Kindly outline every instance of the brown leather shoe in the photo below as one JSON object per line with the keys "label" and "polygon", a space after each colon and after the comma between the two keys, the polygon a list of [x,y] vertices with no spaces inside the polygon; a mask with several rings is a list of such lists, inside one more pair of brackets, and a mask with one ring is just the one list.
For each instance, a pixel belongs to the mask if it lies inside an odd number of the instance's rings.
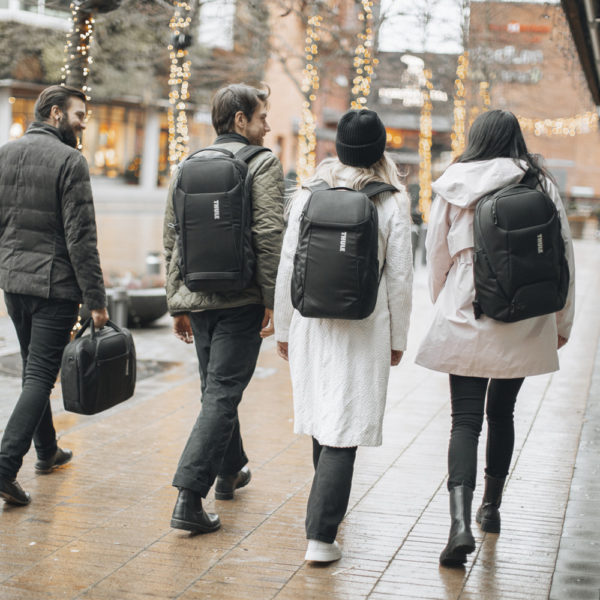
{"label": "brown leather shoe", "polygon": [[69,462],[72,458],[73,454],[71,450],[58,448],[57,449],[53,457],[45,460],[38,460],[35,464],[35,470],[41,474],[46,474],[50,473],[55,469]]}
{"label": "brown leather shoe", "polygon": [[215,531],[220,528],[220,520],[218,515],[205,512],[202,506],[202,498],[200,494],[189,489],[181,488],[173,512],[171,522],[171,527],[194,532],[207,533]]}
{"label": "brown leather shoe", "polygon": [[10,504],[23,506],[29,504],[31,500],[31,498],[29,494],[23,490],[16,480],[12,481],[0,477],[0,497],[2,497],[6,503]]}
{"label": "brown leather shoe", "polygon": [[217,477],[215,489],[215,498],[219,500],[229,500],[234,498],[234,490],[244,487],[251,481],[251,472],[247,466],[244,466],[241,470],[234,474],[229,476]]}

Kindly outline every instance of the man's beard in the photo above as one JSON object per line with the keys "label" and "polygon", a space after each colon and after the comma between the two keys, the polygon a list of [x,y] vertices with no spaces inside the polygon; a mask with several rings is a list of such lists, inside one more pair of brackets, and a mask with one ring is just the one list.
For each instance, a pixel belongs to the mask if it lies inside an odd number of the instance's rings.
{"label": "man's beard", "polygon": [[75,132],[73,128],[69,123],[66,115],[63,115],[58,124],[58,129],[60,133],[64,143],[74,148],[76,148],[78,144],[78,140]]}

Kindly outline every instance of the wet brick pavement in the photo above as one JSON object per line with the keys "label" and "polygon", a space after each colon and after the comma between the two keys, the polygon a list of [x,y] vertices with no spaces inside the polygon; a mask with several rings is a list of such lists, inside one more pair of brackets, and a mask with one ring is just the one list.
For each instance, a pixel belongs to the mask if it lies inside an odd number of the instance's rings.
{"label": "wet brick pavement", "polygon": [[[464,569],[440,569],[437,558],[447,539],[446,453],[449,427],[448,385],[446,376],[418,368],[412,360],[431,315],[423,270],[416,272],[414,311],[408,353],[391,375],[383,447],[359,449],[349,510],[338,537],[345,556],[338,562],[321,568],[305,564],[304,514],[312,473],[310,440],[293,434],[291,392],[286,364],[277,357],[271,339],[262,346],[258,369],[241,406],[241,421],[254,480],[231,501],[216,501],[211,491],[205,506],[219,513],[224,527],[214,534],[192,536],[168,527],[176,492],[169,484],[199,406],[199,385],[193,348],[180,343],[170,334],[168,317],[149,329],[134,331],[140,359],[175,362],[176,366],[140,381],[134,399],[97,416],[85,417],[63,412],[58,385],[52,399],[61,444],[74,450],[73,462],[49,476],[35,475],[33,452],[28,453],[18,479],[34,498],[28,508],[0,507],[0,599],[7,600],[84,599],[88,600],[215,599],[447,600],[516,600],[600,598],[600,484],[598,480],[600,435],[600,310],[600,255],[596,241],[577,242],[577,315],[571,341],[560,353],[561,372],[527,379],[517,404],[515,453],[502,507],[502,535],[484,534],[475,526],[477,548]],[[4,427],[19,390],[19,378],[0,375],[0,428]],[[18,348],[8,319],[0,317],[0,356],[14,353]],[[480,501],[482,487],[478,485],[474,505]],[[483,461],[485,433],[480,446]]]}

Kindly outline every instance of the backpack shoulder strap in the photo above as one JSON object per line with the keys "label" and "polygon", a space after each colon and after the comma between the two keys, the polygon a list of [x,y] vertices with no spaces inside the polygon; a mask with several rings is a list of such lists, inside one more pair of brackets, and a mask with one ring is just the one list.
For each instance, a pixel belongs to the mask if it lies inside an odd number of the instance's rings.
{"label": "backpack shoulder strap", "polygon": [[396,192],[398,191],[395,187],[390,184],[375,181],[369,183],[363,187],[360,191],[364,193],[367,197],[371,198],[380,193],[389,191],[390,192]]}
{"label": "backpack shoulder strap", "polygon": [[266,151],[270,151],[270,149],[266,147],[254,145],[245,145],[239,150],[235,153],[235,157],[243,162],[248,163],[253,157],[262,152]]}
{"label": "backpack shoulder strap", "polygon": [[520,183],[534,189],[542,185],[537,175],[533,169],[528,169],[521,180]]}

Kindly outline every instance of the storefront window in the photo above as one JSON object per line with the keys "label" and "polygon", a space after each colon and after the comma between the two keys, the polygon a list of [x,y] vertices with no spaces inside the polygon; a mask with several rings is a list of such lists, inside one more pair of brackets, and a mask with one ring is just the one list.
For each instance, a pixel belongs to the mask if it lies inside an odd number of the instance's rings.
{"label": "storefront window", "polygon": [[124,176],[128,182],[136,183],[139,178],[139,163],[137,169],[136,166],[142,153],[144,113],[138,109],[119,106],[98,105],[93,107],[84,135],[84,153],[90,165],[90,171],[92,175],[114,178]]}
{"label": "storefront window", "polygon": [[[50,2],[46,0],[23,0],[21,5],[23,10],[40,14],[65,18],[68,17],[69,13],[70,0],[53,0]],[[0,8],[2,5],[0,2]]]}
{"label": "storefront window", "polygon": [[12,122],[9,131],[10,140],[17,139],[23,135],[29,125],[33,120],[35,100],[11,97],[12,111]]}
{"label": "storefront window", "polygon": [[[88,104],[90,112],[82,138],[82,151],[88,163],[91,175],[116,179],[132,184],[140,183],[141,163],[144,150],[146,119],[146,110],[135,105],[124,105]],[[22,136],[34,119],[35,98],[19,98],[16,89],[8,99],[11,106],[12,118],[8,127],[9,139],[16,139]],[[168,162],[168,133],[166,112],[160,112],[159,162],[159,180],[161,184],[167,184],[170,177]],[[192,126],[191,131],[196,131]]]}

